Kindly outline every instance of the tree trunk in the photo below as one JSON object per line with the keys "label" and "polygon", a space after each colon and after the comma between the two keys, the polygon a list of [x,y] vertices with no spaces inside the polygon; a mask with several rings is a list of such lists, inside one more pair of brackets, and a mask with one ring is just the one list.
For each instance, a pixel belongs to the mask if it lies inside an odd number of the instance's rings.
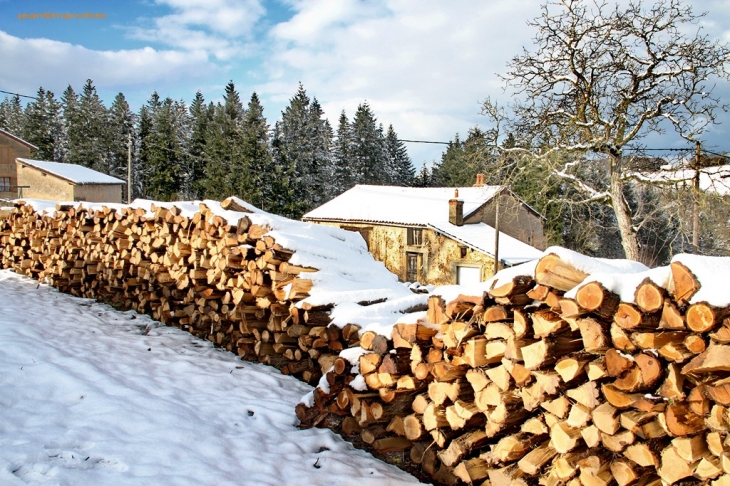
{"label": "tree trunk", "polygon": [[616,217],[622,244],[627,259],[636,261],[640,261],[640,255],[637,234],[634,228],[629,207],[623,195],[623,183],[620,179],[621,171],[620,172],[621,158],[610,154],[611,161],[610,190],[613,211]]}

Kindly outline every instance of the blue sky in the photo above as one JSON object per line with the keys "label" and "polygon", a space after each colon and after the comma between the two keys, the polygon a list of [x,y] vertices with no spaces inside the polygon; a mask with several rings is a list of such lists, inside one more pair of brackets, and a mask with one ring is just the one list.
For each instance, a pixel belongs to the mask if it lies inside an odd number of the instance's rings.
{"label": "blue sky", "polygon": [[[123,92],[136,111],[153,92],[190,102],[198,89],[208,100],[219,101],[227,81],[233,80],[244,101],[255,91],[262,100],[269,123],[274,124],[301,81],[310,96],[318,98],[334,127],[343,108],[351,117],[360,102],[367,101],[383,125],[392,124],[402,139],[446,141],[476,125],[487,126],[480,112],[480,100],[503,97],[502,83],[495,73],[504,72],[507,61],[531,42],[532,33],[525,22],[539,15],[540,0],[145,0],[116,1],[104,0],[0,0],[0,90],[33,95],[40,85],[59,94],[70,84],[78,91],[87,78],[92,78],[107,106],[118,92]],[[703,24],[707,34],[730,43],[730,0],[693,0],[696,11],[710,11]],[[442,145],[407,144],[415,166],[441,158]],[[713,148],[730,151],[730,117],[724,116],[725,123],[706,137]],[[43,13],[105,13],[105,19],[23,19],[18,16]],[[719,86],[730,102],[730,87]]]}

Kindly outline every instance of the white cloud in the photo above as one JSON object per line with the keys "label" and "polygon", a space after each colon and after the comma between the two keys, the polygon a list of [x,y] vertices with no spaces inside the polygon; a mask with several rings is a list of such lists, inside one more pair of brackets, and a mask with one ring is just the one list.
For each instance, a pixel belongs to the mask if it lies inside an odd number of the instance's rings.
{"label": "white cloud", "polygon": [[143,87],[151,92],[167,81],[181,77],[199,79],[202,73],[209,73],[218,69],[208,61],[206,53],[200,50],[188,51],[156,50],[147,46],[141,49],[110,51],[99,51],[68,43],[46,39],[22,39],[0,31],[0,57],[3,61],[3,68],[0,72],[0,86],[7,90],[23,93],[34,93],[40,85],[59,94],[69,84],[79,88],[87,78],[91,78],[99,89],[107,87],[115,90]]}
{"label": "white cloud", "polygon": [[[393,124],[401,138],[448,141],[459,131],[463,136],[475,124],[486,125],[486,119],[479,114],[481,101],[490,96],[504,103],[503,83],[495,73],[505,73],[507,61],[531,45],[534,31],[525,24],[540,15],[540,3],[533,0],[454,0],[446,3],[440,0],[362,2],[355,0],[293,0],[289,3],[296,14],[288,21],[279,24],[270,30],[271,51],[266,65],[269,79],[258,91],[267,99],[278,100],[291,98],[300,80],[310,95],[318,97],[334,126],[343,107],[351,118],[358,104],[367,99],[374,112],[384,124]],[[416,165],[439,158],[443,146],[409,144],[409,150]],[[717,25],[728,25],[728,7],[708,16]],[[696,1],[696,11],[715,9],[710,1]],[[711,35],[722,35],[716,29]]]}
{"label": "white cloud", "polygon": [[[402,138],[448,141],[457,131],[463,134],[473,125],[485,122],[479,115],[479,102],[487,96],[501,92],[501,83],[494,73],[504,71],[506,61],[529,41],[529,33],[525,27],[526,20],[539,14],[538,5],[534,0],[460,0],[449,2],[427,0],[416,3],[403,0],[388,0],[366,7],[354,0],[335,2],[331,0],[316,0],[291,4],[297,12],[292,19],[273,28],[269,33],[274,47],[268,65],[271,82],[260,90],[280,98],[286,93],[275,92],[285,86],[288,97],[292,95],[298,81],[302,81],[309,93],[319,97],[331,122],[335,123],[343,107],[352,116],[358,104],[367,99],[380,121],[387,125],[391,123]],[[410,145],[409,150],[416,164],[437,158],[443,147]]]}
{"label": "white cloud", "polygon": [[259,0],[156,0],[156,4],[170,7],[174,13],[153,19],[151,27],[136,27],[130,30],[132,37],[146,41],[158,42],[178,49],[193,50],[201,49],[221,60],[227,60],[252,52],[249,43],[253,40],[256,24],[266,12]]}

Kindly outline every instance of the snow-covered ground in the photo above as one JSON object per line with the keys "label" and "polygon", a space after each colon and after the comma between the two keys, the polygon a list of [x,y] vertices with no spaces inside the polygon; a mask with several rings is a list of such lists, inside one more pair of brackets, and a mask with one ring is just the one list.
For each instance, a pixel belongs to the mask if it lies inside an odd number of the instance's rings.
{"label": "snow-covered ground", "polygon": [[57,485],[399,485],[419,482],[411,476],[356,449],[328,430],[298,430],[293,407],[312,388],[269,367],[247,362],[175,328],[166,327],[134,312],[118,312],[105,305],[59,293],[54,289],[6,270],[0,270],[0,485],[45,484]]}

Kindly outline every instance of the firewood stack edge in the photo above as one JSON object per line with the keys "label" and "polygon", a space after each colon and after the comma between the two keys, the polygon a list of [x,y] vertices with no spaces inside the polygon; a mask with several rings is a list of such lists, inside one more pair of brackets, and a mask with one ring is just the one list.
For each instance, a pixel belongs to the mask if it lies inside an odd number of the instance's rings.
{"label": "firewood stack edge", "polygon": [[[633,291],[624,298],[604,285],[548,249],[536,265],[511,268],[509,278],[497,278],[492,289],[480,296],[461,295],[448,303],[436,295],[429,298],[428,311],[394,325],[390,341],[364,333],[360,340],[361,354],[344,352],[307,401],[296,408],[303,424],[327,426],[378,454],[401,452],[406,469],[419,471],[429,480],[438,484],[525,485],[598,485],[730,484],[730,297],[721,307],[695,299],[703,283],[692,271],[694,263],[721,273],[730,269],[727,258],[678,255],[670,266],[633,274],[608,276],[607,282],[627,281]],[[714,294],[730,296],[730,289],[718,289]]]}

